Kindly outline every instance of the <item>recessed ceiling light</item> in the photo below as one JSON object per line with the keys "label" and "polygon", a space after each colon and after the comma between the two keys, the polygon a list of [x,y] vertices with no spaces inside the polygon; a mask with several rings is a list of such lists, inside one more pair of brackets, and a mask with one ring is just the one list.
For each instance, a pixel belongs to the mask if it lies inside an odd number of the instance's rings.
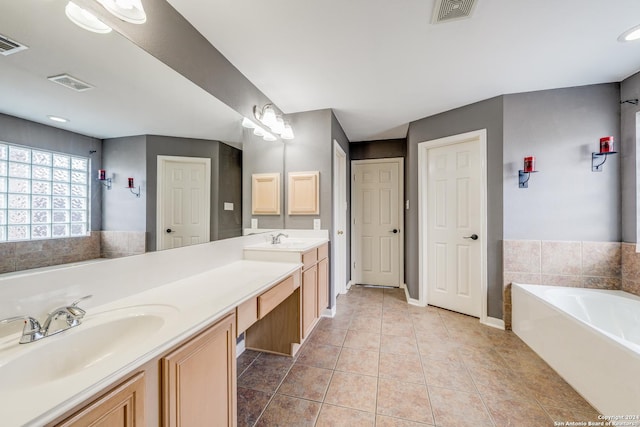
{"label": "recessed ceiling light", "polygon": [[69,120],[65,118],[60,117],[51,115],[46,116],[51,120],[56,122],[65,123],[69,122]]}
{"label": "recessed ceiling light", "polygon": [[632,41],[640,39],[640,25],[638,25],[628,30],[623,33],[618,37],[618,41],[624,42],[628,41]]}

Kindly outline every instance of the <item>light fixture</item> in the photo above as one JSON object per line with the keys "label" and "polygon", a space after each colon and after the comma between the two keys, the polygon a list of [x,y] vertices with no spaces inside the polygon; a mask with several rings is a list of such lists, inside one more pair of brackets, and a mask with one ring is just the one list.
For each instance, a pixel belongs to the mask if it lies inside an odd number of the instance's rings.
{"label": "light fixture", "polygon": [[245,128],[250,129],[254,129],[256,128],[256,124],[247,118],[245,116],[242,121],[242,126]]}
{"label": "light fixture", "polygon": [[269,142],[275,141],[278,139],[273,135],[271,133],[265,132],[263,139],[266,141],[271,141]]}
{"label": "light fixture", "polygon": [[110,33],[113,30],[109,26],[105,24],[93,14],[82,8],[70,1],[65,8],[65,14],[73,23],[86,30],[97,33],[102,34]]}
{"label": "light fixture", "polygon": [[[254,106],[253,110],[255,119],[266,127],[270,129],[274,134],[279,135],[284,139],[293,139],[294,137],[293,131],[291,125],[284,120],[282,116],[276,114],[272,104],[267,104],[261,108]],[[244,118],[243,121],[243,126],[248,127],[249,124],[255,124],[248,119]]]}
{"label": "light fixture", "polygon": [[[614,136],[601,137],[599,146],[600,150],[599,152],[592,152],[592,172],[602,172],[603,166],[607,159],[609,155],[618,153],[614,149]],[[605,159],[598,163],[596,163],[598,158],[602,157],[603,155]]]}
{"label": "light fixture", "polygon": [[127,182],[128,182],[127,188],[129,189],[132,194],[139,198],[141,193],[140,188],[140,186],[137,187],[137,192],[134,191],[135,187],[136,188],[134,184],[134,179],[133,177],[129,177]]}
{"label": "light fixture", "polygon": [[524,158],[524,169],[519,171],[519,188],[528,188],[528,182],[530,178],[530,174],[539,172],[535,170],[535,156],[528,156]]}
{"label": "light fixture", "polygon": [[49,115],[47,116],[50,120],[61,123],[65,123],[69,122],[69,120],[65,118],[57,116]]}
{"label": "light fixture", "polygon": [[112,14],[118,18],[124,21],[135,24],[144,24],[146,21],[146,15],[141,0],[96,0]]}
{"label": "light fixture", "polygon": [[265,130],[258,126],[257,125],[254,129],[253,134],[260,137],[263,137],[265,134],[266,133]]}
{"label": "light fixture", "polygon": [[107,189],[108,190],[110,190],[112,186],[112,179],[111,177],[107,178],[106,175],[106,170],[102,169],[99,169],[98,172],[98,178],[97,176],[98,181],[104,185]]}
{"label": "light fixture", "polygon": [[618,41],[623,42],[632,41],[640,39],[640,25],[638,25],[632,28],[631,28],[624,32],[618,37]]}

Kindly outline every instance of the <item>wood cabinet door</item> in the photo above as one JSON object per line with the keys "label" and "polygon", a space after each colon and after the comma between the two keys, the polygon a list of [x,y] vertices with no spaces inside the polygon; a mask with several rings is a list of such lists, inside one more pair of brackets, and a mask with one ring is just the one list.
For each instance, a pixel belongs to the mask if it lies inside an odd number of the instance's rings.
{"label": "wood cabinet door", "polygon": [[323,311],[328,307],[329,301],[329,293],[328,270],[328,258],[323,258],[318,264],[318,275],[317,273],[318,281],[317,287],[318,289],[318,295],[317,299],[318,303],[317,310],[318,317],[321,316]]}
{"label": "wood cabinet door", "polygon": [[59,427],[145,427],[144,406],[144,393],[145,387],[144,372],[140,372],[131,378],[117,386],[110,391],[69,418],[56,426]]}
{"label": "wood cabinet door", "polygon": [[162,425],[167,427],[206,426],[236,426],[236,410],[235,313],[231,313],[214,325],[161,360],[162,378]]}
{"label": "wood cabinet door", "polygon": [[310,333],[317,317],[317,264],[302,273],[302,324],[303,338],[306,338]]}

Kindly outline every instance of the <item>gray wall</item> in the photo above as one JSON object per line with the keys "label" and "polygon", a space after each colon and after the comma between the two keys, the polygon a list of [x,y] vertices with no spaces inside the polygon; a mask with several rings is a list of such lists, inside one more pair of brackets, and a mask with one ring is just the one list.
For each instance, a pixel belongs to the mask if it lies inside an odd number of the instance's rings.
{"label": "gray wall", "polygon": [[[637,133],[638,126],[637,119],[640,106],[626,103],[620,106],[621,118],[620,124],[621,130],[620,150],[621,174],[621,187],[622,209],[621,213],[622,231],[622,241],[632,243],[638,242],[638,231],[637,210],[638,202],[637,191],[638,187],[637,164],[637,147],[639,135]],[[640,72],[620,82],[620,101],[640,98]]]}
{"label": "gray wall", "polygon": [[[612,83],[508,95],[504,96],[504,239],[591,241],[621,241],[620,211],[620,155],[610,155],[601,173],[591,172],[591,153],[599,150],[599,137],[611,135],[619,142],[619,84]],[[518,189],[518,170],[523,168],[523,156],[536,156],[536,167],[540,172],[531,176],[528,189]]]}
{"label": "gray wall", "polygon": [[[156,247],[156,215],[157,193],[157,155],[211,158],[211,201],[212,205],[210,222],[211,240],[217,240],[220,233],[219,226],[219,184],[225,178],[220,176],[219,153],[219,147],[224,144],[217,141],[149,135],[147,139],[146,165],[147,173],[147,197],[146,201],[147,211],[146,221],[147,241],[147,250],[153,251]],[[240,199],[241,189],[236,179],[222,184],[228,185],[228,191],[237,193],[236,200]],[[223,230],[223,234],[230,236],[235,232],[230,230]],[[225,165],[226,171],[233,169],[235,165]],[[238,150],[225,145],[225,150]],[[232,187],[234,182],[237,187]]]}
{"label": "gray wall", "polygon": [[405,278],[411,298],[418,298],[419,290],[418,274],[419,266],[418,239],[418,144],[422,142],[481,129],[487,129],[488,234],[487,238],[488,256],[488,316],[502,318],[502,269],[503,201],[502,181],[503,149],[503,97],[497,97],[483,101],[413,122],[409,126],[405,183],[405,194],[410,203],[410,209],[405,212]]}
{"label": "gray wall", "polygon": [[389,140],[370,141],[358,142],[352,142],[350,145],[350,154],[351,160],[360,160],[386,158],[405,158],[407,150],[407,139],[391,139]]}
{"label": "gray wall", "polygon": [[[104,168],[108,177],[112,177],[112,189],[103,188],[102,197],[104,209],[102,214],[104,231],[137,231],[142,232],[146,231],[146,201],[147,197],[146,180],[146,136],[132,136],[103,140],[103,148]],[[130,190],[126,188],[128,184],[127,177],[133,177],[135,186],[141,186],[141,193],[138,199]]]}
{"label": "gray wall", "polygon": [[96,179],[98,169],[102,168],[102,141],[98,139],[11,116],[0,114],[0,141],[53,151],[87,157],[91,158],[91,230],[102,230],[101,212],[102,208],[101,193],[101,186]]}
{"label": "gray wall", "polygon": [[[240,236],[242,235],[242,216],[243,212],[242,199],[242,151],[223,143],[219,143],[219,176],[217,180],[218,192],[218,201],[217,208],[218,212],[217,239],[222,239]],[[224,210],[224,203],[233,203],[233,211]]]}

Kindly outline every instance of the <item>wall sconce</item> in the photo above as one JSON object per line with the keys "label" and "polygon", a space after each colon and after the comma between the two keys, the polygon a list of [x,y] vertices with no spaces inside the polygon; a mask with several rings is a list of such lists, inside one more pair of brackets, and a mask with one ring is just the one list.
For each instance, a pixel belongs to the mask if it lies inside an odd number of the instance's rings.
{"label": "wall sconce", "polygon": [[134,184],[134,178],[130,177],[128,179],[128,187],[126,188],[130,189],[130,192],[139,198],[140,196],[141,191],[140,190],[140,186],[137,187],[137,193],[133,190],[136,188]]}
{"label": "wall sconce", "polygon": [[284,140],[290,140],[294,138],[293,130],[290,124],[282,118],[282,116],[276,114],[272,104],[267,104],[260,109],[258,106],[254,106],[253,110],[255,119],[263,125],[271,130],[272,134],[268,132],[250,120],[246,118],[243,119],[242,125],[247,128],[254,129],[254,135],[261,136],[268,141],[274,141],[277,139],[273,134],[279,135]]}
{"label": "wall sconce", "polygon": [[[617,153],[614,149],[614,136],[608,136],[600,138],[600,152],[592,152],[592,172],[602,172],[603,166],[607,159],[608,155]],[[600,161],[599,158],[604,156],[604,160]]]}
{"label": "wall sconce", "polygon": [[108,189],[106,190],[110,190],[112,186],[112,178],[107,178],[106,175],[106,170],[102,169],[98,169],[98,181]]}
{"label": "wall sconce", "polygon": [[528,182],[530,178],[530,174],[539,172],[535,170],[535,156],[529,156],[524,158],[524,169],[519,171],[519,188],[528,188]]}

